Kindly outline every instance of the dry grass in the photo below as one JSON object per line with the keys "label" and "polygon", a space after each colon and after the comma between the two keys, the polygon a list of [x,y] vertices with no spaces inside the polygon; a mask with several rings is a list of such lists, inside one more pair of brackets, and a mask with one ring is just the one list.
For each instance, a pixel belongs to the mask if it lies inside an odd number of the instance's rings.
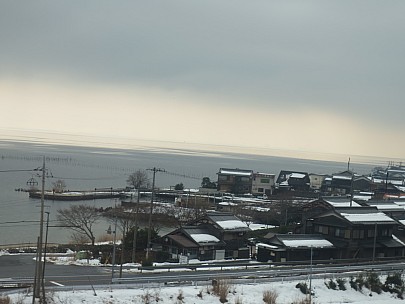
{"label": "dry grass", "polygon": [[231,284],[226,280],[217,280],[213,282],[213,293],[217,296],[218,296],[221,303],[225,303],[228,301],[227,298],[228,295],[231,288]]}
{"label": "dry grass", "polygon": [[0,296],[0,304],[10,304],[12,303],[11,299],[7,296]]}
{"label": "dry grass", "polygon": [[113,236],[108,234],[104,234],[99,236],[98,236],[96,241],[99,242],[113,242]]}
{"label": "dry grass", "polygon": [[310,304],[310,302],[308,298],[301,298],[303,299],[298,299],[292,302],[291,304]]}
{"label": "dry grass", "polygon": [[263,292],[263,299],[264,303],[269,304],[276,304],[276,301],[278,297],[278,293],[274,290],[267,290]]}

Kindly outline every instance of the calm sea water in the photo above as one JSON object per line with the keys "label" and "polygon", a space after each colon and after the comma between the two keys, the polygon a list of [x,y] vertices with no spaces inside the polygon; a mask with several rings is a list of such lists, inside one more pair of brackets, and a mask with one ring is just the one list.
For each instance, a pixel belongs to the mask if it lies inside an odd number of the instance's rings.
{"label": "calm sea water", "polygon": [[[64,180],[69,190],[92,190],[96,188],[121,188],[126,186],[126,180],[129,174],[139,169],[150,169],[154,167],[164,169],[165,173],[156,173],[156,186],[162,188],[173,186],[178,183],[183,183],[186,188],[195,188],[199,186],[203,177],[207,176],[216,182],[216,174],[220,167],[248,169],[260,172],[279,174],[280,170],[292,170],[328,174],[346,170],[347,163],[324,161],[307,160],[295,158],[240,154],[231,152],[211,153],[186,150],[170,150],[158,149],[128,150],[49,145],[5,141],[0,143],[0,221],[0,245],[8,244],[31,243],[35,242],[39,233],[40,201],[36,199],[30,199],[27,193],[14,190],[20,188],[28,188],[27,181],[33,178],[37,180],[39,184],[41,179],[35,173],[15,170],[32,170],[42,166],[42,156],[47,157],[46,166],[52,176],[46,179],[46,188],[50,189],[55,181],[59,179]],[[72,204],[87,204],[99,207],[108,207],[120,203],[114,199],[72,202],[63,202],[45,201],[46,211],[50,213],[50,226],[57,225],[56,220],[57,210],[65,208]],[[65,228],[50,227],[48,241],[53,242],[69,242],[71,232]],[[351,169],[361,174],[368,174],[375,164],[359,164],[351,163]],[[96,228],[97,236],[104,234],[108,227],[108,223],[104,221],[98,224]]]}

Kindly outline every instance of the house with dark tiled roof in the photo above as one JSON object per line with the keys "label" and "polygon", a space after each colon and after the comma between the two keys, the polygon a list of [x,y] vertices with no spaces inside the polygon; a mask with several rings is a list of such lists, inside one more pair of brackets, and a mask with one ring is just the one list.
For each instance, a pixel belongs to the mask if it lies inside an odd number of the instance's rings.
{"label": "house with dark tiled roof", "polygon": [[270,261],[275,262],[300,261],[310,260],[312,254],[312,258],[318,260],[327,260],[333,258],[335,249],[333,244],[323,236],[318,234],[276,234],[265,240],[265,243],[261,243],[257,244],[257,260],[261,262],[266,262]]}
{"label": "house with dark tiled roof", "polygon": [[252,192],[252,187],[253,171],[251,170],[236,169],[220,168],[219,172],[217,173],[218,177],[217,183],[218,191],[229,193],[238,194],[246,194]]}
{"label": "house with dark tiled roof", "polygon": [[340,259],[345,258],[349,259],[356,258],[374,258],[383,257],[404,256],[405,245],[394,233],[399,224],[396,220],[374,207],[335,207],[323,213],[307,219],[311,224],[307,226],[307,231],[310,227],[310,233],[321,234],[336,247],[336,258]]}
{"label": "house with dark tiled roof", "polygon": [[196,258],[202,260],[237,258],[249,258],[250,254],[247,242],[246,234],[251,231],[247,224],[242,221],[231,213],[217,212],[209,212],[204,216],[191,222],[186,226],[175,230],[154,241],[154,242],[161,250],[170,254],[172,258],[181,255],[185,255],[191,258]]}
{"label": "house with dark tiled roof", "polygon": [[208,260],[217,259],[224,259],[225,243],[217,238],[215,235],[216,234],[210,226],[205,226],[188,226],[180,228],[160,238],[159,242],[162,247],[162,251],[170,253],[170,258],[174,260],[179,259],[180,256],[185,256],[190,259]]}
{"label": "house with dark tiled roof", "polygon": [[310,179],[308,173],[304,172],[300,172],[281,170],[276,182],[276,188],[281,191],[295,190],[300,191],[308,191],[310,188]]}

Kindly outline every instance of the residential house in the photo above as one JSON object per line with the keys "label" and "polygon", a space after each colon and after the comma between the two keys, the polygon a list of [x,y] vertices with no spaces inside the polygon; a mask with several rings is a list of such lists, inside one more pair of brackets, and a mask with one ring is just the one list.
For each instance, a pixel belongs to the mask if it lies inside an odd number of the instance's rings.
{"label": "residential house", "polygon": [[227,193],[240,194],[246,194],[252,192],[252,187],[253,171],[251,170],[234,169],[220,168],[219,172],[217,173],[218,177],[218,181],[217,183],[218,187],[218,191]]}
{"label": "residential house", "polygon": [[288,190],[301,191],[308,191],[310,187],[310,179],[308,173],[304,172],[298,172],[282,170],[279,175],[276,182],[276,186],[279,190],[284,191]]}
{"label": "residential house", "polygon": [[215,235],[215,231],[208,225],[203,225],[199,226],[188,226],[177,229],[154,242],[157,243],[161,246],[160,250],[169,253],[172,260],[178,260],[182,257],[187,257],[187,259],[212,260],[215,259],[223,259],[225,251],[225,243],[217,238]]}
{"label": "residential house", "polygon": [[273,192],[274,187],[275,183],[275,174],[261,173],[253,173],[252,186],[252,194],[256,196],[262,196],[271,195]]}
{"label": "residential house", "polygon": [[217,212],[209,212],[203,217],[191,222],[185,227],[177,229],[154,241],[155,249],[170,253],[173,258],[180,255],[182,256],[186,255],[192,258],[203,260],[238,258],[249,258],[250,254],[246,234],[251,231],[247,224],[242,221],[231,213]]}
{"label": "residential house", "polygon": [[266,243],[261,243],[257,244],[257,260],[260,262],[266,262],[270,261],[275,262],[303,261],[307,260],[308,262],[311,258],[318,260],[328,260],[334,257],[334,252],[335,250],[333,244],[327,240],[324,236],[317,234],[309,235],[311,234],[276,234],[266,240]]}
{"label": "residential house", "polygon": [[398,222],[374,207],[335,207],[306,221],[311,222],[311,232],[321,234],[335,246],[337,255],[336,258],[362,258],[383,257],[404,256],[405,244],[401,241],[392,233],[398,228]]}

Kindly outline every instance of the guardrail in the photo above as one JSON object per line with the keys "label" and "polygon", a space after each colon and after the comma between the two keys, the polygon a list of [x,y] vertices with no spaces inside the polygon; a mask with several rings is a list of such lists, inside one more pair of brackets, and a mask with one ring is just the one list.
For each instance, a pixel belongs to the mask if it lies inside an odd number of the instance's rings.
{"label": "guardrail", "polygon": [[[279,262],[258,262],[251,260],[246,260],[242,261],[238,260],[239,261],[213,262],[190,264],[175,264],[171,265],[169,264],[157,266],[141,266],[137,268],[141,273],[144,271],[165,270],[169,271],[179,269],[188,269],[196,271],[199,269],[215,268],[221,270],[228,268],[237,267],[246,269],[266,266],[271,267],[283,267],[299,266],[306,267],[311,264],[311,261],[301,261]],[[373,262],[368,259],[356,259],[322,260],[313,260],[312,263],[313,267],[328,265],[349,265],[347,266],[356,265],[369,265],[370,263],[379,264],[404,261],[405,263],[405,257],[393,257],[389,258],[381,258],[377,259]]]}
{"label": "guardrail", "polygon": [[0,279],[0,289],[22,288],[25,288],[32,287],[34,283],[32,279],[17,279],[19,280],[11,279]]}

